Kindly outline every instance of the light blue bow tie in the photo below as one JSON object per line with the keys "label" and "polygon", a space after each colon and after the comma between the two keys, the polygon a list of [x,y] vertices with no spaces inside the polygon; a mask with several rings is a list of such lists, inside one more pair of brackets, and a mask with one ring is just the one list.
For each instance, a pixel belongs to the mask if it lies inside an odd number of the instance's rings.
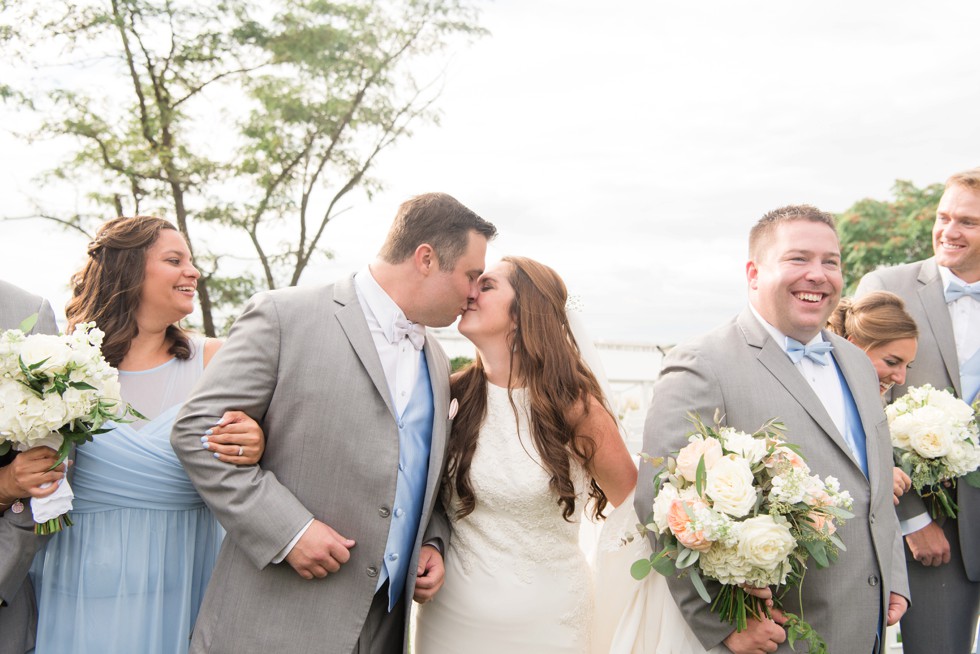
{"label": "light blue bow tie", "polygon": [[413,323],[402,317],[397,317],[393,326],[393,331],[394,343],[402,339],[407,337],[415,349],[420,350],[423,348],[425,340],[425,328],[422,324]]}
{"label": "light blue bow tie", "polygon": [[953,302],[965,296],[971,297],[975,300],[980,301],[980,286],[975,287],[970,283],[971,288],[967,288],[954,280],[951,280],[945,290],[945,298],[947,303]]}
{"label": "light blue bow tie", "polygon": [[827,341],[819,342],[808,345],[804,345],[798,341],[790,337],[786,337],[786,350],[789,357],[794,364],[799,362],[805,357],[810,359],[816,363],[825,366],[830,363],[829,353],[833,350],[833,345]]}

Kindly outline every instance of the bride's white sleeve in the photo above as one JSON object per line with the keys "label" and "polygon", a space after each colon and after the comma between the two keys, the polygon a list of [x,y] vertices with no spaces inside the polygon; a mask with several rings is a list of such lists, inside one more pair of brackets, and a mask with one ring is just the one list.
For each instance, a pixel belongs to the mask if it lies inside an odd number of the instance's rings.
{"label": "bride's white sleeve", "polygon": [[[634,580],[630,573],[630,565],[636,560],[649,557],[652,550],[646,537],[637,537],[627,544],[623,542],[627,534],[635,533],[638,520],[631,495],[606,519],[596,546],[594,569],[595,602],[592,634],[594,654],[707,654],[677,608],[663,577],[654,571],[641,581]],[[712,649],[710,654],[719,654],[728,650],[722,646]]]}

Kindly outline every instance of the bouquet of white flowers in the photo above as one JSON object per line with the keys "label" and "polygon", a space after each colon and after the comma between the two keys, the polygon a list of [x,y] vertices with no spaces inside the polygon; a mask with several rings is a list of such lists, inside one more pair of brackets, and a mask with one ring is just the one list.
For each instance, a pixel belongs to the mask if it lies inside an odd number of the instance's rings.
{"label": "bouquet of white flowers", "polygon": [[929,503],[932,516],[937,519],[940,515],[956,518],[958,508],[949,492],[956,485],[958,477],[966,477],[970,484],[978,487],[977,470],[980,465],[980,444],[978,440],[977,414],[975,409],[946,390],[938,390],[927,384],[919,387],[909,387],[906,394],[886,407],[896,464],[911,477],[913,488]]}
{"label": "bouquet of white flowers", "polygon": [[[102,332],[91,323],[77,325],[71,335],[26,335],[37,316],[25,320],[20,329],[7,330],[0,334],[0,455],[13,448],[22,451],[45,444],[58,452],[57,466],[67,458],[72,445],[92,440],[93,436],[108,431],[103,425],[108,420],[122,420],[127,414],[143,417],[121,401],[117,370],[108,365],[101,354]],[[66,512],[72,496],[66,479],[52,496],[33,500],[36,534],[52,533],[72,524]]]}
{"label": "bouquet of white flowers", "polygon": [[[746,629],[748,615],[759,617],[769,611],[763,601],[747,593],[745,587],[783,586],[783,591],[774,593],[777,606],[790,588],[799,589],[811,556],[818,567],[828,567],[845,547],[836,533],[838,523],[851,516],[852,499],[833,476],[822,480],[811,472],[797,448],[783,439],[784,426],[773,419],[751,435],[722,425],[716,414],[716,428],[705,425],[697,414],[690,417],[695,427],[686,446],[672,458],[642,456],[660,469],[654,478],[655,490],[651,523],[641,527],[641,533],[654,532],[662,551],[634,563],[630,572],[639,580],[654,570],[666,576],[688,575],[699,594],[722,619],[740,631]],[[791,645],[800,639],[810,643],[810,652],[826,652],[826,642],[804,621],[801,601],[800,617],[787,613],[787,633]],[[718,581],[722,586],[712,600],[702,578]]]}

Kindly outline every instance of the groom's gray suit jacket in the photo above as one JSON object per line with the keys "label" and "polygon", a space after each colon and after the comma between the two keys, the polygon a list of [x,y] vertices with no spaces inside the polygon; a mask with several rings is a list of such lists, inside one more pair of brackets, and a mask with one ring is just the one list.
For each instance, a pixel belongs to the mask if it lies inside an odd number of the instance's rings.
{"label": "groom's gray suit jacket", "polygon": [[[172,433],[172,444],[198,490],[228,532],[194,630],[191,652],[259,652],[351,654],[373,599],[387,539],[395,494],[399,456],[398,426],[382,366],[350,277],[334,285],[285,289],[257,294],[249,303],[182,410]],[[428,336],[424,349],[433,390],[434,422],[423,515],[404,592],[406,613],[411,609],[418,555],[426,525],[425,539],[440,537],[448,544],[448,524],[437,500],[449,425],[449,361],[436,340]],[[313,516],[356,542],[348,562],[324,579],[304,580],[286,563],[270,563]],[[260,465],[237,467],[219,462],[201,447],[200,436],[229,408],[243,411],[261,423],[268,441]]]}
{"label": "groom's gray suit jacket", "polygon": [[[687,412],[696,412],[706,421],[711,421],[717,409],[724,413],[726,425],[751,433],[775,417],[786,424],[788,441],[798,444],[814,474],[837,477],[854,498],[854,515],[838,532],[848,549],[830,569],[808,569],[803,586],[804,616],[827,641],[830,652],[873,652],[879,627],[884,634],[884,614],[891,591],[908,597],[906,572],[897,520],[892,503],[892,457],[887,423],[880,402],[876,373],[863,352],[843,339],[825,333],[834,346],[833,355],[852,392],[866,436],[869,483],[818,396],[749,309],[716,331],[673,348],[665,357],[661,375],[655,383],[644,433],[644,451],[655,456],[675,452],[685,445],[692,428]],[[734,628],[720,620],[698,596],[688,578],[667,581],[685,619],[706,648],[717,646]],[[635,508],[642,521],[651,515],[653,467],[643,464],[638,481]],[[795,591],[784,598],[787,610],[799,612]],[[791,652],[786,642],[777,651]]]}
{"label": "groom's gray suit jacket", "polygon": [[[3,604],[0,608],[0,654],[21,654],[33,648],[36,625],[36,613],[33,587],[27,577],[27,572],[37,551],[47,538],[35,536],[33,529],[33,518],[30,509],[17,514],[9,510],[0,514],[0,600]],[[53,311],[49,303],[45,300],[8,283],[0,280],[0,330],[17,328],[25,318],[37,313],[38,319],[32,333],[56,334],[58,330]],[[7,465],[13,457],[13,453],[0,458],[0,466]]]}

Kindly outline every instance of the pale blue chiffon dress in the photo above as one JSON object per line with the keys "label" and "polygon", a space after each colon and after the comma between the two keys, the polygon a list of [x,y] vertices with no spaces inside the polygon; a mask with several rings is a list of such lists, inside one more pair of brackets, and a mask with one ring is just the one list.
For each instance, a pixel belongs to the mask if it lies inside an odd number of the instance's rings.
{"label": "pale blue chiffon dress", "polygon": [[224,533],[195,490],[170,446],[169,436],[178,411],[203,371],[203,338],[192,341],[193,355],[187,360],[172,360],[152,370],[120,373],[123,398],[150,420],[120,425],[78,448],[71,482],[75,495],[72,526],[53,537],[35,562],[33,571],[38,597],[39,619],[36,654],[85,653],[181,654],[187,651],[192,630]]}

